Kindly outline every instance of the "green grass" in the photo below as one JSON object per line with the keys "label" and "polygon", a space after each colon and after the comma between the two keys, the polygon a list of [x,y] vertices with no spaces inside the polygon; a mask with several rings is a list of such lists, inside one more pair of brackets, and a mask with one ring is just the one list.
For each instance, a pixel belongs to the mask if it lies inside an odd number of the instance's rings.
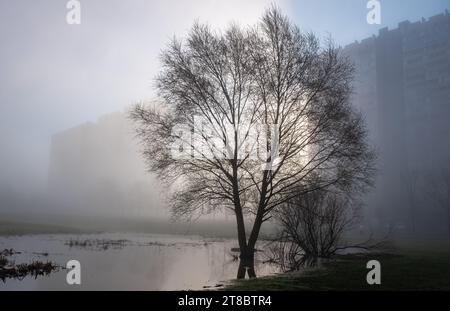
{"label": "green grass", "polygon": [[[259,278],[250,280],[235,280],[225,290],[280,290],[284,291],[307,290],[450,290],[450,251],[423,251],[403,250],[390,254],[386,253],[376,254],[343,255],[325,264],[321,268],[295,273],[288,273],[276,276]],[[366,276],[369,270],[365,264],[372,259],[378,260],[381,265],[381,285],[367,285]]]}

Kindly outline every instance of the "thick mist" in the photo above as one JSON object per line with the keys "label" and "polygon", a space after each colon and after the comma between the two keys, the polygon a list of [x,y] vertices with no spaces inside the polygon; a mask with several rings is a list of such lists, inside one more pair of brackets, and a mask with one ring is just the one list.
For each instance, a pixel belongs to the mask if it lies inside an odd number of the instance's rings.
{"label": "thick mist", "polygon": [[[45,219],[47,215],[94,215],[114,217],[168,217],[158,195],[159,189],[152,176],[146,173],[132,129],[126,117],[129,107],[138,101],[154,97],[153,80],[158,71],[160,50],[174,34],[184,34],[196,18],[207,20],[214,26],[222,27],[233,21],[253,24],[270,1],[229,1],[225,3],[206,1],[136,1],[129,3],[117,1],[82,1],[82,20],[80,25],[67,25],[65,1],[41,1],[37,3],[26,1],[0,1],[0,31],[1,35],[0,58],[0,214],[14,219],[32,221],[34,216]],[[92,128],[75,139],[69,132],[83,132],[83,126]],[[115,113],[120,116],[113,120],[100,121]],[[280,2],[288,11],[289,3]],[[83,140],[91,140],[82,149]]]}
{"label": "thick mist", "polygon": [[[232,22],[253,25],[272,1],[259,0],[245,1],[143,1],[82,1],[82,20],[80,25],[67,25],[65,1],[12,1],[0,0],[0,220],[13,221],[62,223],[76,227],[88,222],[93,229],[99,219],[116,224],[123,220],[168,219],[169,215],[164,199],[165,191],[154,176],[146,171],[127,111],[133,103],[155,98],[154,77],[159,72],[159,53],[174,35],[182,37],[197,18],[220,28]],[[384,33],[382,28],[397,29],[398,23],[408,19],[413,23],[443,12],[450,7],[449,1],[383,1],[383,25],[367,25],[365,1],[285,1],[276,2],[296,24],[323,37],[330,35],[357,64],[354,101],[365,118],[372,141],[379,151],[379,171],[375,187],[364,199],[365,230],[437,233],[446,232],[446,211],[435,198],[446,190],[441,177],[450,162],[448,116],[448,63],[448,48],[441,56],[447,66],[434,68],[431,61],[422,65],[429,69],[421,71],[410,64],[415,64],[413,46],[406,46],[407,53],[399,44],[403,40],[398,31]],[[425,75],[426,84],[437,79],[441,89],[417,87],[417,75]],[[447,32],[441,31],[434,40],[450,43]],[[370,42],[372,34],[385,39]],[[414,42],[415,36],[408,34],[406,40]],[[424,103],[443,109],[425,108]],[[354,40],[368,39],[349,46]]]}

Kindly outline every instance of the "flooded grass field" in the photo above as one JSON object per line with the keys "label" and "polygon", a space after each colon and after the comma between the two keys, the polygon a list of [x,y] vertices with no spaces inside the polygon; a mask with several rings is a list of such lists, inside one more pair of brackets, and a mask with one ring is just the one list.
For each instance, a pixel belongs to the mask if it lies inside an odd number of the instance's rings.
{"label": "flooded grass field", "polygon": [[[58,268],[48,274],[38,275],[31,274],[20,278],[7,278],[0,282],[0,290],[196,290],[220,287],[227,281],[235,278],[238,266],[237,253],[231,251],[237,247],[236,240],[204,238],[199,236],[187,236],[131,233],[104,233],[100,234],[68,234],[0,236],[0,250],[9,250],[8,261],[16,265],[36,263],[50,263]],[[68,285],[66,281],[67,270],[65,267],[68,260],[79,260],[81,267],[81,285]],[[259,276],[274,274],[279,271],[276,266],[264,263],[264,254],[260,252],[257,255],[257,272]]]}

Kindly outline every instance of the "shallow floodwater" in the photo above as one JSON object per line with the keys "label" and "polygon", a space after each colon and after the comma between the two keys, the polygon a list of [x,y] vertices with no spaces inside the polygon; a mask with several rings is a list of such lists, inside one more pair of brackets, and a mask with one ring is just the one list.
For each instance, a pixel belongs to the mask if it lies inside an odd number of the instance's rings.
{"label": "shallow floodwater", "polygon": [[[198,236],[187,236],[123,233],[104,234],[68,235],[63,234],[45,235],[31,235],[7,237],[0,237],[0,250],[12,248],[22,253],[13,255],[9,259],[19,263],[29,263],[34,260],[51,261],[61,266],[65,266],[68,261],[74,259],[79,261],[81,265],[81,285],[68,285],[66,281],[67,270],[62,269],[47,276],[27,277],[21,280],[13,279],[0,280],[0,290],[173,290],[202,289],[206,286],[215,286],[236,277],[238,262],[234,258],[236,254],[230,250],[238,246],[236,240],[202,238]],[[278,272],[275,266],[262,263],[263,255],[257,252],[257,262],[256,269],[259,276],[271,274]]]}

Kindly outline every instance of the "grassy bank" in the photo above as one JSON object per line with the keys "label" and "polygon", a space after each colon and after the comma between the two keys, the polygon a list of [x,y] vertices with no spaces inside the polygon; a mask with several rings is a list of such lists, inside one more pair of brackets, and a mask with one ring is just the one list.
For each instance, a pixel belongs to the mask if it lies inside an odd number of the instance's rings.
{"label": "grassy bank", "polygon": [[[231,290],[280,290],[284,291],[303,290],[450,290],[450,251],[421,251],[404,249],[392,253],[372,254],[357,254],[340,256],[318,268],[302,272],[288,273],[271,277],[262,277],[258,279],[233,281],[226,289]],[[381,285],[367,285],[366,276],[369,270],[365,264],[372,259],[378,260],[381,265]]]}

